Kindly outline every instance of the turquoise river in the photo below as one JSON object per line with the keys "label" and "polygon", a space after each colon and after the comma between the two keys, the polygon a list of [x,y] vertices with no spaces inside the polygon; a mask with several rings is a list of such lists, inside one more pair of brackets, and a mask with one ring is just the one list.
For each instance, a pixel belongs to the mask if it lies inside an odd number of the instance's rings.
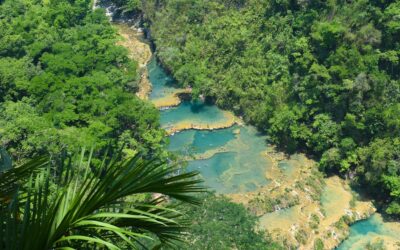
{"label": "turquoise river", "polygon": [[[254,127],[242,125],[235,125],[229,128],[214,130],[187,130],[170,135],[169,150],[192,159],[188,163],[188,170],[199,170],[207,186],[219,193],[225,194],[251,191],[272,181],[267,179],[264,174],[272,163],[261,154],[268,148],[265,136],[259,134]],[[166,128],[184,120],[189,120],[193,122],[216,122],[224,120],[223,111],[213,105],[184,101],[179,106],[168,109],[161,110],[161,125]],[[391,229],[387,227],[379,215],[374,215],[368,219],[354,224],[350,229],[350,236],[337,248],[342,250],[347,249],[363,249],[357,247],[358,243],[375,236],[386,236],[393,237]],[[152,91],[150,95],[150,100],[164,97],[175,90],[173,80],[157,63],[154,57],[148,65],[149,78],[152,84]],[[288,172],[294,167],[289,164],[278,164]]]}

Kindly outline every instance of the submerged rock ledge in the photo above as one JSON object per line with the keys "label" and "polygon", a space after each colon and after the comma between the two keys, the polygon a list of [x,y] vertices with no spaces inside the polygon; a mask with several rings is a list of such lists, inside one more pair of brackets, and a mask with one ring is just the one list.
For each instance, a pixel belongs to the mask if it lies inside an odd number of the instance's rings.
{"label": "submerged rock ledge", "polygon": [[177,90],[172,93],[164,97],[152,100],[151,101],[155,106],[156,108],[161,109],[169,108],[178,106],[182,101],[181,96],[182,95],[191,93],[191,90],[189,89],[182,89],[178,88]]}
{"label": "submerged rock ledge", "polygon": [[194,129],[195,130],[215,130],[228,128],[233,126],[236,124],[242,124],[242,121],[232,113],[228,111],[224,111],[225,120],[221,122],[211,123],[200,123],[188,120],[189,121],[182,121],[173,125],[170,127],[165,128],[166,131],[168,135],[173,135],[171,134],[177,133],[181,131]]}

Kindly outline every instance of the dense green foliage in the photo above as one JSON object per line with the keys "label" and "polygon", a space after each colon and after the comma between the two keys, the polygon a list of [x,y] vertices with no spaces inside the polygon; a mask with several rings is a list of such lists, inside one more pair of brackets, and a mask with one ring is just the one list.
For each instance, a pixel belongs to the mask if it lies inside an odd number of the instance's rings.
{"label": "dense green foliage", "polygon": [[[70,157],[68,161],[50,161],[43,157],[29,161],[23,165],[0,170],[0,249],[11,250],[76,249],[141,249],[141,241],[157,240],[159,246],[176,246],[177,241],[182,240],[186,221],[178,210],[182,207],[165,201],[165,197],[170,197],[184,202],[195,203],[199,201],[192,195],[203,190],[198,181],[193,179],[195,172],[176,174],[176,168],[162,161],[157,157],[145,160],[138,155],[133,159],[123,160],[118,156],[114,156],[113,160],[100,166],[101,171],[90,171],[90,161],[83,151],[80,156]],[[153,198],[156,193],[159,198]]]}
{"label": "dense green foliage", "polygon": [[141,6],[142,8],[141,0],[100,0],[98,4],[103,5],[110,6],[110,3],[114,5],[115,7],[114,11],[113,12],[113,16],[130,16],[138,14],[141,14]]}
{"label": "dense green foliage", "polygon": [[238,0],[153,0],[143,2],[141,7],[157,47],[157,54],[164,65],[181,84],[193,86],[194,94],[208,96],[221,107],[231,109],[269,135],[271,141],[291,151],[304,150],[320,159],[320,166],[323,171],[346,174],[375,194],[380,200],[389,201],[387,212],[400,215],[400,80],[400,2],[391,0],[371,1],[364,0],[340,1]]}
{"label": "dense green foliage", "polygon": [[280,249],[278,245],[271,243],[263,233],[254,230],[257,220],[256,216],[250,214],[242,205],[231,202],[226,198],[222,197],[217,197],[213,195],[208,195],[202,198],[202,204],[199,206],[189,206],[186,212],[191,222],[189,229],[189,235],[186,239],[190,244],[182,249],[194,249],[198,250],[209,249],[259,249]]}
{"label": "dense green foliage", "polygon": [[153,153],[161,151],[164,133],[159,128],[159,114],[153,106],[140,100],[133,94],[137,89],[137,65],[128,59],[126,49],[115,45],[118,38],[115,31],[104,14],[104,10],[98,9],[93,13],[90,0],[78,0],[74,1],[64,0],[5,0],[0,7],[0,145],[6,148],[16,160],[29,157],[36,153],[58,153],[63,150],[74,151],[79,147],[96,145],[96,149],[105,149],[108,143],[117,143],[127,145],[125,152],[131,155],[136,152]]}

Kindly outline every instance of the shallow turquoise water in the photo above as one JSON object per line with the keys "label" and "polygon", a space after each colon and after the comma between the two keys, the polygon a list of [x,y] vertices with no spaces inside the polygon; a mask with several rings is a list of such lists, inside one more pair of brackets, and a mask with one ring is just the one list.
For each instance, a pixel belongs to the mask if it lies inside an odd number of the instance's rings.
{"label": "shallow turquoise water", "polygon": [[[219,193],[229,193],[250,191],[268,183],[268,180],[264,177],[266,169],[272,164],[262,154],[267,147],[265,136],[260,135],[255,128],[248,126],[241,127],[237,126],[229,128],[210,131],[202,130],[191,130],[183,131],[174,135],[170,136],[169,150],[185,155],[203,154],[210,150],[213,152],[218,150],[218,153],[208,155],[207,159],[189,161],[188,166],[189,170],[199,170],[207,186]],[[184,101],[177,107],[161,111],[161,124],[165,128],[181,122],[187,122],[194,125],[201,124],[209,124],[223,122],[225,118],[224,112],[214,105],[210,105],[199,102]],[[165,93],[173,92],[173,82],[153,58],[148,66],[150,82],[152,82],[153,88],[150,98],[152,100],[165,96]],[[241,132],[235,135],[235,130]]]}
{"label": "shallow turquoise water", "polygon": [[[205,185],[215,190],[219,193],[234,193],[251,191],[268,183],[270,181],[265,178],[265,172],[272,163],[267,158],[262,155],[267,147],[264,136],[259,135],[254,128],[247,126],[241,127],[235,126],[234,129],[239,129],[240,133],[236,134],[234,138],[228,141],[223,146],[223,150],[229,153],[217,153],[208,159],[189,161],[188,170],[199,170],[204,178]],[[220,145],[217,140],[210,138],[212,143],[216,142]],[[233,128],[225,130],[231,130],[233,135]]]}
{"label": "shallow turquoise water", "polygon": [[350,233],[349,238],[341,243],[337,250],[358,249],[362,250],[366,248],[364,244],[357,245],[357,243],[363,242],[367,241],[371,239],[375,236],[387,236],[392,237],[396,239],[400,239],[400,232],[397,232],[391,228],[389,228],[385,222],[384,222],[379,214],[375,214],[366,220],[361,221],[354,224],[350,227]]}
{"label": "shallow turquoise water", "polygon": [[189,161],[188,170],[192,171],[195,170],[200,171],[203,178],[207,187],[217,191],[220,193],[225,193],[230,191],[231,185],[227,184],[226,181],[222,177],[223,174],[230,169],[232,161],[235,157],[237,153],[231,152],[226,152],[224,153],[219,153],[208,159],[202,160]]}
{"label": "shallow turquoise water", "polygon": [[296,170],[294,166],[292,165],[287,161],[282,161],[278,163],[278,166],[283,173],[288,177],[292,177],[295,173],[295,169]]}
{"label": "shallow turquoise water", "polygon": [[150,99],[156,99],[161,98],[165,96],[169,93],[170,93],[174,92],[175,88],[174,87],[174,80],[159,66],[155,57],[154,58],[153,56],[148,65],[149,79],[152,85],[152,90],[149,96]]}
{"label": "shallow turquoise water", "polygon": [[223,122],[225,119],[224,113],[214,105],[208,105],[201,102],[184,101],[177,107],[172,108],[161,111],[161,116],[160,120],[163,127],[167,128],[172,125],[181,122],[188,121],[194,124],[210,124],[214,123]]}
{"label": "shallow turquoise water", "polygon": [[185,155],[204,153],[208,150],[221,147],[230,141],[235,139],[235,136],[233,132],[234,127],[230,128],[210,131],[206,130],[188,130],[180,132],[170,136],[170,143],[168,149],[174,152],[178,152]]}
{"label": "shallow turquoise water", "polygon": [[205,181],[205,185],[220,193],[232,193],[250,191],[268,183],[268,181],[265,177],[265,172],[272,163],[262,155],[267,146],[265,141],[265,137],[260,135],[254,128],[247,126],[242,127],[238,126],[233,127],[225,129],[210,131],[189,130],[178,133],[170,137],[170,141],[169,150],[177,152],[183,155],[200,155],[208,151],[217,149],[223,152],[218,152],[213,155],[211,154],[206,159],[189,161],[188,166],[188,170],[199,170]]}
{"label": "shallow turquoise water", "polygon": [[[199,170],[205,181],[205,185],[219,193],[231,193],[251,191],[270,182],[264,176],[272,162],[262,155],[267,146],[265,136],[260,135],[252,126],[234,126],[226,129],[210,131],[187,130],[170,136],[169,150],[177,152],[183,155],[190,155],[203,154],[210,150],[221,149],[217,152],[205,159],[188,161],[188,170]],[[178,107],[161,111],[161,123],[165,128],[172,124],[184,121],[190,121],[195,124],[217,122],[224,118],[223,112],[213,105],[206,105],[197,103],[183,102]],[[339,246],[339,250],[349,249],[360,240],[373,235],[392,235],[393,231],[385,227],[384,223],[374,215],[370,219],[351,225],[350,237]],[[156,62],[154,57],[148,65],[150,80],[153,86],[150,99],[161,98],[174,91],[174,82]],[[293,174],[301,159],[297,159],[295,154],[289,161],[283,161],[278,165],[289,178]],[[281,212],[283,216],[290,216],[290,210]],[[240,133],[235,135],[234,131],[240,129]]]}
{"label": "shallow turquoise water", "polygon": [[294,206],[289,208],[283,209],[269,213],[265,214],[264,215],[260,217],[260,224],[262,228],[280,228],[286,230],[291,227],[291,226],[295,220],[296,221],[298,217],[299,211],[299,206]]}

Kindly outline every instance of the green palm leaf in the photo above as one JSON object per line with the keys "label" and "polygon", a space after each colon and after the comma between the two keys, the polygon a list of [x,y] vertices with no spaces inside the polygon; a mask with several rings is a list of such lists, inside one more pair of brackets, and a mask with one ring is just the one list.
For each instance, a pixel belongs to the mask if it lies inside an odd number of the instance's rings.
{"label": "green palm leaf", "polygon": [[[91,248],[97,247],[112,249],[119,249],[123,242],[132,249],[139,248],[143,240],[158,239],[162,244],[172,246],[181,239],[185,231],[185,222],[175,202],[170,202],[171,199],[192,203],[196,203],[193,193],[204,191],[196,177],[197,173],[189,173],[177,174],[177,168],[155,158],[145,160],[140,155],[125,161],[113,161],[109,164],[94,171],[90,167],[90,163],[84,163],[83,154],[74,164],[56,168],[43,158],[38,158],[23,165],[3,172],[0,176],[0,182],[11,176],[7,183],[13,185],[31,176],[25,185],[24,189],[14,193],[14,197],[7,202],[2,199],[2,213],[0,217],[1,248],[8,249],[72,249],[86,247]],[[3,198],[12,193],[2,184],[0,188]],[[138,199],[137,195],[147,194],[147,199]],[[151,198],[150,194],[158,194],[158,198]]]}

